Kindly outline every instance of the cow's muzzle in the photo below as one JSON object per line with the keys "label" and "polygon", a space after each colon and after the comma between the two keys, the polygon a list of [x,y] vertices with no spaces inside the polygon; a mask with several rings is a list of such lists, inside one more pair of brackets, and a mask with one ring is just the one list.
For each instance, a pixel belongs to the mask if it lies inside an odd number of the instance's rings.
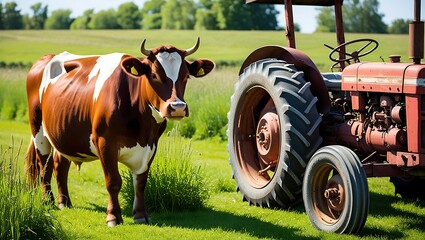
{"label": "cow's muzzle", "polygon": [[173,102],[169,103],[168,110],[169,110],[169,114],[171,118],[182,118],[188,116],[187,105],[186,103],[181,101],[176,101],[178,102]]}

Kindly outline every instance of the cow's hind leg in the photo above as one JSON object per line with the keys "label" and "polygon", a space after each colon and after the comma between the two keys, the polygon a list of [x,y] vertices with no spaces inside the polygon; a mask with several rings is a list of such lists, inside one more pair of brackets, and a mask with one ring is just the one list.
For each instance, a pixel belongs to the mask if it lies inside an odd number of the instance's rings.
{"label": "cow's hind leg", "polygon": [[50,143],[47,138],[43,135],[42,130],[33,138],[35,147],[37,162],[42,190],[44,200],[54,205],[54,198],[53,194],[51,190],[51,180],[53,172],[53,165],[52,148]]}
{"label": "cow's hind leg", "polygon": [[138,175],[134,174],[133,175],[134,192],[133,215],[134,222],[138,224],[146,224],[150,223],[150,219],[148,215],[145,203],[144,192],[147,182],[148,174],[148,170],[143,173]]}
{"label": "cow's hind leg", "polygon": [[67,181],[68,181],[68,176],[69,170],[71,163],[70,161],[56,152],[54,154],[54,168],[58,189],[58,206],[61,210],[62,209],[66,207],[71,208],[72,206],[71,200],[69,196]]}

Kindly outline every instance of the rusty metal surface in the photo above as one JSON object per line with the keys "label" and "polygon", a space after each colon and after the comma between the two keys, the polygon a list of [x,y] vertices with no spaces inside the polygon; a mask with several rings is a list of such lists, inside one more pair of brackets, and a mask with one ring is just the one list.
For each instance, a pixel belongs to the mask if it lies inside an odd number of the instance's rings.
{"label": "rusty metal surface", "polygon": [[378,92],[393,93],[425,94],[425,64],[401,63],[372,62],[370,63],[359,63],[350,65],[345,68],[342,75],[343,80],[341,86],[344,91]]}
{"label": "rusty metal surface", "polygon": [[[334,5],[335,0],[293,0],[293,4],[296,5],[306,5],[325,6],[330,6]],[[285,0],[246,0],[247,5],[248,4],[252,3],[267,4],[284,4]]]}
{"label": "rusty metal surface", "polygon": [[370,63],[363,63],[353,64],[346,67],[343,72],[342,90],[347,91],[381,92],[390,93],[402,93],[403,87],[403,80],[405,71],[411,63],[394,63],[372,62]]}
{"label": "rusty metal surface", "polygon": [[415,0],[414,5],[414,19],[413,21],[409,23],[409,58],[413,60],[414,63],[419,64],[424,56],[424,23],[421,19],[421,0]]}
{"label": "rusty metal surface", "polygon": [[287,47],[294,48],[296,48],[295,35],[295,30],[294,26],[293,15],[292,0],[286,0],[285,3],[285,13],[286,31]]}
{"label": "rusty metal surface", "polygon": [[393,164],[383,163],[368,163],[362,165],[367,177],[411,177],[411,176],[408,172],[404,171],[399,167]]}

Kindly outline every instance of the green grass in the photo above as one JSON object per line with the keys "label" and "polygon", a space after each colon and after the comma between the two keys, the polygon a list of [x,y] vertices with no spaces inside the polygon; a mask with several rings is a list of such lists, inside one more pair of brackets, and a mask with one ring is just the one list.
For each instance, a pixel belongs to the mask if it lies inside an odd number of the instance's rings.
{"label": "green grass", "polygon": [[0,69],[0,119],[5,120],[13,120],[26,121],[28,118],[26,97],[25,82],[27,70],[21,69]]}
{"label": "green grass", "polygon": [[[64,231],[69,239],[114,239],[118,238],[127,239],[179,239],[271,239],[340,239],[341,235],[322,232],[314,229],[310,224],[302,204],[288,211],[267,209],[251,206],[242,201],[240,193],[233,191],[235,186],[234,182],[231,178],[231,168],[228,162],[227,143],[215,138],[213,139],[192,142],[192,156],[194,163],[203,165],[205,169],[205,176],[212,186],[211,195],[204,208],[194,211],[160,212],[150,212],[153,225],[134,225],[130,212],[124,212],[124,224],[115,228],[108,228],[105,223],[107,200],[107,195],[101,167],[99,161],[83,164],[79,173],[75,166],[71,167],[69,183],[71,197],[74,205],[74,209],[56,210],[51,213],[62,226]],[[357,236],[344,236],[343,239],[425,239],[425,202],[419,201],[406,200],[394,196],[394,189],[388,178],[372,178],[368,179],[371,197],[370,212],[364,230]],[[24,150],[28,142],[29,128],[25,123],[5,121],[0,121],[0,142],[5,143],[10,142],[11,137],[6,129],[16,129],[15,143],[22,137]],[[52,180],[52,187],[56,192],[56,183]],[[226,187],[220,188],[222,182]],[[23,159],[21,155],[20,159],[23,165]],[[122,170],[127,169],[121,165]]]}
{"label": "green grass", "polygon": [[22,164],[20,156],[22,141],[15,143],[13,137],[10,146],[11,147],[5,149],[1,148],[0,167],[0,218],[2,222],[0,225],[0,239],[55,239],[62,238],[64,234],[60,224],[52,215],[52,210],[50,206],[43,203],[41,196],[41,188],[29,189],[22,173]]}

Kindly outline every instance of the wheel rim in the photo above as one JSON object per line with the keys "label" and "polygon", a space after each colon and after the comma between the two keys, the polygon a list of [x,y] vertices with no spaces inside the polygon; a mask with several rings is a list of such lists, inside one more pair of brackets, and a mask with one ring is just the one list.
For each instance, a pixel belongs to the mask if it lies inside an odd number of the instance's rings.
{"label": "wheel rim", "polygon": [[339,219],[343,211],[346,196],[343,182],[341,176],[332,164],[323,164],[317,171],[317,173],[312,180],[312,191],[313,189],[312,200],[313,208],[316,214],[324,223],[329,224],[335,224]]}
{"label": "wheel rim", "polygon": [[275,105],[268,92],[262,86],[254,86],[248,90],[239,102],[237,114],[237,120],[234,127],[234,147],[236,151],[238,163],[242,171],[243,176],[252,187],[259,188],[265,187],[274,176],[279,157],[280,145],[280,134],[279,119],[277,114]]}

